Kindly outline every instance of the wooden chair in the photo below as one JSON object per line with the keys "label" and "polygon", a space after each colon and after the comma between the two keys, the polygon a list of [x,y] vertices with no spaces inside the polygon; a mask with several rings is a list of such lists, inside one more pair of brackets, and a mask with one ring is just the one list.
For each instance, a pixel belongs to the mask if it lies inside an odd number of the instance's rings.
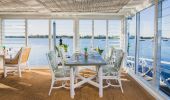
{"label": "wooden chair", "polygon": [[30,47],[25,47],[22,53],[20,66],[22,67],[20,68],[28,68],[30,71],[29,62],[28,61],[31,49]]}
{"label": "wooden chair", "polygon": [[28,60],[31,48],[26,48],[28,47],[24,48],[21,48],[18,52],[14,58],[10,59],[11,58],[5,59],[3,60],[5,60],[4,63],[4,77],[5,77],[12,72],[17,72],[20,78],[21,76],[22,78],[21,72],[24,67],[28,67],[30,71],[30,69],[28,65]]}

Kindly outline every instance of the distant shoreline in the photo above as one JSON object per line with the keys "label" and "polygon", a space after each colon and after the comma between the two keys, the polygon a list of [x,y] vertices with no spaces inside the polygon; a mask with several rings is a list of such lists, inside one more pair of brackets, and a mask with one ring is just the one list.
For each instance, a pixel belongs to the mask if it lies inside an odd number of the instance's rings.
{"label": "distant shoreline", "polygon": [[[48,38],[48,35],[37,35],[35,36],[28,36],[28,38]],[[25,36],[5,36],[5,38],[25,38]],[[100,36],[102,35],[98,36],[94,36],[94,39],[106,39],[106,36]],[[56,36],[56,38],[73,38],[73,36]],[[93,37],[89,36],[84,36],[79,38],[86,39],[90,39]],[[107,37],[110,39],[120,39],[119,36],[114,36],[112,37]]]}
{"label": "distant shoreline", "polygon": [[[44,35],[46,36],[42,35],[39,35],[35,36],[28,36],[28,38],[48,38],[48,36]],[[25,38],[25,36],[5,36],[5,38]],[[106,36],[95,36],[94,39],[106,39]],[[73,36],[56,36],[56,38],[73,38]],[[89,36],[84,36],[79,38],[83,39],[90,39],[93,37]],[[112,36],[114,37],[107,37],[110,39],[121,39],[117,36]],[[155,39],[152,37],[140,37],[140,39]],[[135,37],[131,36],[130,35],[129,39],[135,39]],[[162,37],[162,39],[170,39],[170,38]]]}

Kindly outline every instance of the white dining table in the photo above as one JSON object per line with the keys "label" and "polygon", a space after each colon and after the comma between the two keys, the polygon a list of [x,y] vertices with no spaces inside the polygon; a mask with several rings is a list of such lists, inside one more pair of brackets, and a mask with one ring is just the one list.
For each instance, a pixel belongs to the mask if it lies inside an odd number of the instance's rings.
{"label": "white dining table", "polygon": [[[65,61],[65,65],[68,66],[70,66],[70,94],[71,98],[74,98],[75,94],[75,88],[76,88],[86,83],[88,83],[98,88],[99,90],[99,97],[103,97],[103,80],[102,76],[103,72],[102,74],[103,68],[102,70],[102,65],[106,65],[106,62],[98,53],[94,52],[95,53],[88,54],[88,56],[87,57],[82,54],[73,54],[70,58]],[[80,67],[83,66],[96,66],[98,70],[97,73],[99,74],[89,77],[84,77],[80,75],[75,76],[77,77],[82,81],[80,81],[75,83],[75,81],[74,83],[75,77],[74,75],[76,67]],[[97,77],[98,77],[98,81],[92,80]]]}

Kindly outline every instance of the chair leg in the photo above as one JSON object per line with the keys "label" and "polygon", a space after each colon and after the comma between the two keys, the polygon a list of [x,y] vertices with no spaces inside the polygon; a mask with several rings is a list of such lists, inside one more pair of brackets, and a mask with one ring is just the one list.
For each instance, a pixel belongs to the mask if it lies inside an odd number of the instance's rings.
{"label": "chair leg", "polygon": [[4,77],[7,77],[7,73],[5,65],[4,68]]}
{"label": "chair leg", "polygon": [[21,69],[19,65],[18,67],[18,71],[19,77],[22,77],[21,73]]}
{"label": "chair leg", "polygon": [[53,80],[52,80],[49,92],[48,96],[49,95],[50,96],[53,86],[55,81]]}
{"label": "chair leg", "polygon": [[29,71],[31,70],[28,62],[27,61],[26,66],[27,66]]}
{"label": "chair leg", "polygon": [[118,80],[122,93],[123,93],[122,83],[121,82],[120,77]]}

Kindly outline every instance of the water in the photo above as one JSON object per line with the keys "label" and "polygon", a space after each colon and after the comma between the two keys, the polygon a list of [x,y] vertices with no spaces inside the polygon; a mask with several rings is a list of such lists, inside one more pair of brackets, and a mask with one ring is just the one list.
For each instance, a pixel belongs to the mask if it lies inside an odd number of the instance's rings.
{"label": "water", "polygon": [[[31,51],[30,55],[29,60],[31,66],[46,65],[48,64],[46,57],[46,53],[48,52],[49,48],[49,42],[48,38],[29,38],[29,43],[28,43],[31,48],[32,48]],[[144,41],[140,41],[140,54],[139,52],[140,57],[152,59],[153,57],[153,43],[151,39],[148,39]],[[170,62],[170,40],[166,41],[162,41],[161,52],[161,60]],[[24,46],[25,41],[24,40],[23,38],[6,38],[5,42],[7,47],[17,47]],[[106,43],[105,39],[94,39],[94,47],[96,48],[98,47],[104,50],[103,56],[106,52],[105,47],[106,49]],[[83,51],[85,47],[87,47],[89,51],[90,50],[92,42],[91,43],[91,39],[80,39],[79,46],[81,49],[79,50]],[[71,38],[63,38],[63,43],[68,45],[68,54],[72,54],[73,50],[73,39]],[[129,54],[130,56],[134,56],[135,47],[134,40],[135,39],[129,39],[129,46],[130,44],[129,50]],[[113,46],[117,47],[115,46],[119,45],[119,40],[108,39],[110,40],[108,41],[110,45],[109,46],[113,45]],[[56,43],[58,46],[59,42],[59,38],[56,39]],[[170,68],[166,65],[165,64],[166,68]],[[9,44],[10,43],[12,44]]]}
{"label": "water", "polygon": [[[139,54],[140,57],[152,59],[153,57],[153,51],[154,47],[152,39],[145,39],[144,41],[140,41],[140,45]],[[164,61],[170,62],[170,39],[167,41],[163,41],[162,39],[161,44],[161,60]],[[134,53],[135,49],[135,44],[134,39],[129,39],[129,46],[130,44],[129,50],[129,54],[130,56],[134,56],[135,52]]]}
{"label": "water", "polygon": [[[29,59],[29,65],[32,66],[38,66],[42,65],[43,66],[48,65],[47,59],[46,58],[46,54],[49,50],[49,42],[48,38],[29,38],[28,45],[30,48],[31,46],[31,51]],[[6,38],[4,42],[5,46],[7,47],[14,48],[24,46],[25,42],[25,39],[23,38]],[[80,39],[79,46],[81,51],[83,52],[84,50],[84,48],[88,48],[88,50],[90,50],[92,46],[92,44],[91,39]],[[105,39],[94,39],[94,48],[100,47],[99,48],[104,50],[103,55],[105,54],[106,43]],[[71,38],[61,38],[63,39],[63,43],[68,45],[68,54],[71,55],[73,51],[73,39]],[[109,40],[108,42],[111,44],[119,44],[119,40]],[[56,44],[59,45],[59,38],[56,39]],[[116,48],[116,45],[115,46]]]}

